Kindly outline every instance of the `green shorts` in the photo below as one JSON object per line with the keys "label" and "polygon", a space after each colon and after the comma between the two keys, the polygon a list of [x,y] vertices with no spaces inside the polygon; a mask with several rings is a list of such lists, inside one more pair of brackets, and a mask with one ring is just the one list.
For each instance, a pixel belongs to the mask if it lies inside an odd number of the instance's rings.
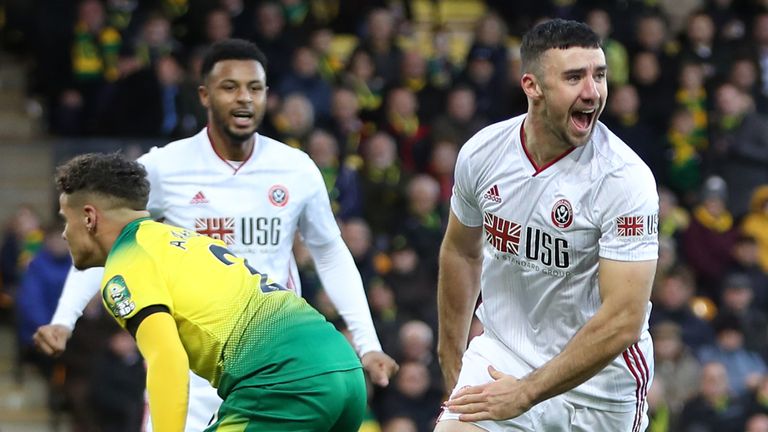
{"label": "green shorts", "polygon": [[351,370],[332,372],[290,382],[254,387],[239,387],[232,391],[223,402],[218,411],[215,421],[205,432],[248,432],[252,431],[311,432],[344,432],[357,431],[365,414],[367,399],[364,375],[361,368]]}

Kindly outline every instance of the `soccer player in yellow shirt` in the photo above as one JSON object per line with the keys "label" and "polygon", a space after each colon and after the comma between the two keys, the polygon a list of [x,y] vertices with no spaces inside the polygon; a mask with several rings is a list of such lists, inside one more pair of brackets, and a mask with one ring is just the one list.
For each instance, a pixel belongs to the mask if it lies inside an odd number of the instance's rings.
{"label": "soccer player in yellow shirt", "polygon": [[189,369],[210,381],[224,400],[214,422],[206,431],[238,432],[247,430],[316,431],[356,431],[362,420],[367,399],[361,363],[344,337],[305,301],[270,280],[225,248],[225,243],[188,230],[152,221],[146,208],[149,189],[145,168],[118,155],[89,154],[76,157],[58,168],[56,181],[60,194],[60,213],[67,223],[64,232],[76,269],[105,266],[102,288],[103,304],[113,317],[134,336],[147,364],[147,385],[154,432],[183,431],[187,407]]}

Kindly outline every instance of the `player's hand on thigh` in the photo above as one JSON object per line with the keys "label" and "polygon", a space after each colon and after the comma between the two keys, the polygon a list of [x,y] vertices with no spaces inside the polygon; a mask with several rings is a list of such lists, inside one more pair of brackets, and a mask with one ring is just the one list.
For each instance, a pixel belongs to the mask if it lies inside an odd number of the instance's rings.
{"label": "player's hand on thigh", "polygon": [[461,414],[458,418],[462,421],[503,420],[514,418],[526,412],[532,407],[522,387],[521,381],[510,375],[506,375],[489,365],[488,370],[494,381],[481,385],[464,387],[457,392],[444,405],[452,412]]}
{"label": "player's hand on thigh", "polygon": [[385,387],[389,384],[389,379],[398,371],[399,367],[397,363],[389,356],[383,352],[379,351],[370,351],[361,357],[361,362],[371,381],[378,386]]}
{"label": "player's hand on thigh", "polygon": [[38,350],[50,356],[57,356],[63,353],[66,348],[67,341],[71,335],[71,331],[63,325],[54,324],[50,324],[39,327],[33,336],[33,340]]}

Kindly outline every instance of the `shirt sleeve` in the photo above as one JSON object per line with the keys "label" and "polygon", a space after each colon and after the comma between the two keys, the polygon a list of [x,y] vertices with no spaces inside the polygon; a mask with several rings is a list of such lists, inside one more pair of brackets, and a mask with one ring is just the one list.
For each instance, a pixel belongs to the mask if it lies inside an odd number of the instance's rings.
{"label": "shirt sleeve", "polygon": [[104,282],[102,290],[102,300],[109,313],[115,318],[122,327],[126,328],[126,321],[133,317],[140,311],[149,306],[158,305],[167,307],[172,314],[174,309],[172,300],[164,278],[151,257],[141,247],[137,247],[127,256],[121,257],[120,262],[127,263],[122,266],[118,263],[113,266],[109,262],[105,271]]}
{"label": "shirt sleeve", "polygon": [[137,159],[137,162],[141,163],[145,168],[147,172],[147,177],[150,184],[150,192],[147,207],[153,219],[158,220],[162,219],[164,215],[163,207],[164,197],[162,186],[160,179],[160,171],[158,167],[160,165],[157,160],[159,154],[157,147],[153,147],[150,151]]}
{"label": "shirt sleeve", "polygon": [[104,267],[96,267],[85,270],[78,270],[72,267],[68,274],[54,314],[51,320],[51,324],[63,325],[71,331],[73,330],[76,322],[83,312],[90,300],[99,293],[100,282],[103,278],[104,272]]}
{"label": "shirt sleeve", "polygon": [[471,177],[472,170],[470,164],[470,147],[469,143],[463,147],[458,156],[455,169],[455,179],[451,201],[451,209],[461,223],[466,226],[475,227],[482,225],[482,214],[478,205],[475,191],[476,189],[476,180]]}
{"label": "shirt sleeve", "polygon": [[596,213],[601,232],[599,243],[599,257],[620,261],[638,261],[658,259],[658,197],[655,180],[648,167],[635,165],[631,168],[621,169],[607,175],[598,191],[593,208]]}
{"label": "shirt sleeve", "polygon": [[340,235],[340,231],[332,211],[329,198],[321,175],[318,168],[310,160],[309,167],[306,171],[307,179],[306,187],[309,189],[309,196],[305,206],[301,211],[298,224],[301,235],[303,240],[308,247],[319,247],[332,241]]}

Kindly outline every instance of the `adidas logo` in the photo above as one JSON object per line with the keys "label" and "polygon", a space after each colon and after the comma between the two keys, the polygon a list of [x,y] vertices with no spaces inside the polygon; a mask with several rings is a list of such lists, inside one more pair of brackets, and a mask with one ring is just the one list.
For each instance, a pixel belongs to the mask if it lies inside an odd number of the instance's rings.
{"label": "adidas logo", "polygon": [[199,191],[199,192],[195,194],[193,198],[191,199],[190,204],[205,204],[209,203],[208,199],[205,196],[202,191]]}
{"label": "adidas logo", "polygon": [[502,199],[499,193],[499,189],[497,185],[493,185],[483,196],[484,198],[497,203],[501,203]]}

